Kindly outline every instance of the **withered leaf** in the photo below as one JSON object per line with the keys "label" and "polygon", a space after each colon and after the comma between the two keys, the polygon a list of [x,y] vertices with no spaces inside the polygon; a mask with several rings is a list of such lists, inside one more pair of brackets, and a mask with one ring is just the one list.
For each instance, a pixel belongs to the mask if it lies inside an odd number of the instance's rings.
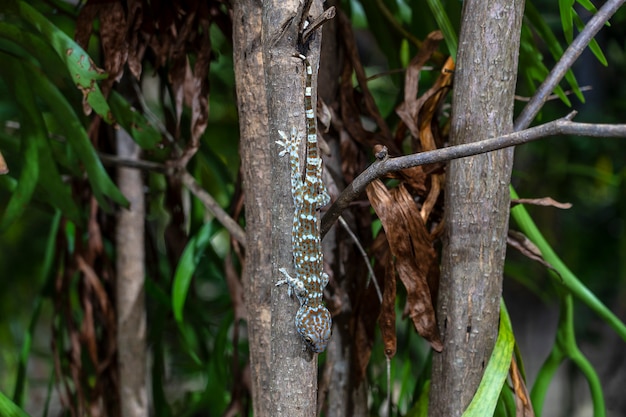
{"label": "withered leaf", "polygon": [[390,359],[395,355],[397,347],[397,338],[395,325],[396,317],[395,307],[396,289],[396,276],[395,263],[389,260],[388,256],[388,261],[385,269],[385,283],[381,308],[379,319],[379,324],[383,341],[385,356]]}
{"label": "withered leaf", "polygon": [[509,230],[507,238],[507,244],[521,252],[522,254],[531,259],[540,263],[546,267],[554,271],[558,275],[560,276],[559,272],[549,263],[544,259],[539,248],[522,233],[514,230]]}
{"label": "withered leaf", "polygon": [[105,69],[111,79],[119,81],[123,74],[123,69],[128,56],[128,45],[126,39],[126,18],[124,9],[120,2],[107,3],[106,9],[100,13],[100,37],[105,59]]}
{"label": "withered leaf", "polygon": [[572,203],[560,203],[549,197],[543,197],[545,198],[527,199],[529,198],[523,199],[511,199],[511,206],[519,204],[528,204],[542,206],[548,206],[557,208],[562,209],[568,209],[572,207]]}
{"label": "withered leaf", "polygon": [[510,375],[513,386],[513,390],[515,395],[516,411],[516,417],[535,417],[527,388],[516,362],[515,354],[514,354],[511,362]]}
{"label": "withered leaf", "polygon": [[369,200],[381,221],[385,230],[390,249],[394,259],[396,269],[401,280],[407,291],[407,309],[416,329],[420,335],[430,342],[432,347],[437,351],[441,351],[443,346],[439,335],[431,293],[428,283],[428,274],[435,269],[431,266],[438,261],[431,239],[415,203],[406,189],[402,184],[390,191],[385,186],[380,180],[375,180],[366,189]]}
{"label": "withered leaf", "polygon": [[429,34],[416,56],[410,62],[405,74],[404,95],[404,102],[397,107],[396,112],[409,129],[412,135],[417,138],[419,134],[416,120],[421,104],[418,102],[417,97],[420,74],[422,68],[436,50],[439,44],[443,39],[442,31],[434,31]]}

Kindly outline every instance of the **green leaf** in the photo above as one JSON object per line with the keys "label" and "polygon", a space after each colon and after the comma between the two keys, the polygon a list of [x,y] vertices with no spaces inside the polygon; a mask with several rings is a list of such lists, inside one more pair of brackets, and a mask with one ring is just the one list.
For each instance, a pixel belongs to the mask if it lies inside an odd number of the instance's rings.
{"label": "green leaf", "polygon": [[21,215],[33,196],[39,177],[39,161],[38,142],[46,139],[46,133],[41,116],[36,107],[32,90],[20,63],[4,53],[0,53],[3,63],[0,67],[0,72],[5,79],[9,81],[9,77],[14,76],[12,82],[6,82],[19,111],[20,130],[21,142],[22,168],[16,189],[12,195],[2,217],[0,224],[0,231],[3,231]]}
{"label": "green leaf", "polygon": [[588,11],[594,13],[595,13],[597,12],[597,8],[588,0],[576,0],[576,2],[580,4],[582,6]]}
{"label": "green leaf", "polygon": [[32,80],[41,97],[48,106],[62,133],[77,155],[86,172],[94,194],[100,206],[106,210],[111,210],[110,204],[105,197],[109,197],[115,202],[127,208],[128,202],[115,185],[104,168],[83,127],[78,117],[71,106],[57,88],[43,77],[40,73],[33,71],[34,76]]}
{"label": "green leaf", "polygon": [[183,323],[183,311],[185,302],[191,282],[192,277],[204,254],[206,248],[215,232],[212,221],[204,224],[196,234],[189,241],[182,254],[176,269],[173,283],[172,294],[172,307],[175,319],[179,325]]}
{"label": "green leaf", "polygon": [[147,150],[154,149],[161,141],[161,135],[158,130],[153,127],[146,119],[143,115],[133,108],[118,92],[112,91],[109,97],[109,102],[112,113],[116,120],[141,148]]}
{"label": "green leaf", "polygon": [[0,390],[0,416],[5,417],[29,417],[29,415],[25,412],[7,397]]}
{"label": "green leaf", "polygon": [[500,322],[498,336],[492,353],[490,359],[476,393],[465,412],[463,413],[463,417],[481,417],[493,415],[504,383],[507,377],[509,370],[515,341],[509,316],[503,300],[501,300],[500,307]]}
{"label": "green leaf", "polygon": [[[608,62],[595,38],[592,38],[588,45],[589,48],[603,66],[608,66]],[[574,18],[578,31],[582,31],[585,25],[577,14]]]}
{"label": "green leaf", "polygon": [[96,66],[87,53],[73,40],[27,3],[20,1],[17,8],[17,13],[22,19],[40,32],[45,40],[49,44],[64,63],[77,88],[81,91],[86,102],[108,123],[114,122],[109,106],[96,81],[108,78],[107,74]]}
{"label": "green leaf", "polygon": [[440,0],[427,0],[428,5],[439,27],[443,34],[446,45],[452,58],[456,62],[457,49],[458,43],[458,38],[442,3]]}
{"label": "green leaf", "polygon": [[[559,60],[563,54],[563,49],[552,31],[543,18],[530,1],[526,3],[525,15],[527,20],[536,31],[548,48],[552,56],[555,60]],[[582,103],[584,101],[584,97],[576,80],[572,70],[570,68],[567,72],[565,77],[573,91]],[[571,107],[571,103],[559,86],[554,91],[568,107]],[[525,42],[531,43],[533,38],[526,38]],[[545,68],[546,65],[540,64]]]}
{"label": "green leaf", "polygon": [[559,0],[559,6],[561,22],[564,33],[565,38],[568,43],[571,43],[573,40],[573,15],[574,11],[573,8],[574,0]]}

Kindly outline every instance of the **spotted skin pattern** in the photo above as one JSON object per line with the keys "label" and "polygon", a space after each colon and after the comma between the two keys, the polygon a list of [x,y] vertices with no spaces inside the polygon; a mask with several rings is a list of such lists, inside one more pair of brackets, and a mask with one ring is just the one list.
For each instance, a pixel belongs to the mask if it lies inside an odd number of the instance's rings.
{"label": "spotted skin pattern", "polygon": [[329,280],[328,275],[323,270],[323,257],[321,248],[319,209],[327,204],[330,200],[322,181],[322,161],[318,149],[315,115],[312,103],[312,68],[307,58],[303,55],[297,55],[304,63],[306,71],[305,100],[306,126],[306,156],[304,178],[301,174],[299,151],[302,137],[294,126],[289,137],[282,131],[278,132],[282,140],[276,141],[280,148],[279,156],[289,155],[291,171],[291,189],[295,208],[292,232],[293,257],[296,277],[291,277],[284,267],[279,269],[285,278],[275,285],[288,284],[288,295],[295,294],[301,304],[294,320],[297,330],[310,350],[317,353],[324,352],[330,337],[332,321],[330,313],[323,303],[323,291]]}

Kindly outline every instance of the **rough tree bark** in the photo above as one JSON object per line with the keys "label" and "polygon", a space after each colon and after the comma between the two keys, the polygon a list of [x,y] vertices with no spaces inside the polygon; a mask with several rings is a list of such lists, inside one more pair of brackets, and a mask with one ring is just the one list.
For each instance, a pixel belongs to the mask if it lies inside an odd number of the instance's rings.
{"label": "rough tree bark", "polygon": [[[117,277],[116,288],[117,334],[120,385],[121,417],[140,417],[149,415],[146,382],[146,365],[146,319],[144,285],[145,274],[144,229],[145,216],[142,172],[136,169],[119,167],[117,171],[118,187],[131,204],[128,210],[122,209],[117,219],[116,236],[117,257],[116,262]],[[117,130],[117,152],[119,157],[131,160],[139,159],[140,148],[124,130]]]}
{"label": "rough tree bark", "polygon": [[[314,415],[316,411],[316,390],[317,364],[315,359],[302,352],[302,346],[293,321],[298,302],[288,298],[286,288],[273,288],[280,266],[287,267],[292,264],[291,231],[293,212],[288,163],[286,158],[279,159],[275,142],[278,130],[289,132],[294,125],[304,132],[304,116],[302,63],[292,56],[296,51],[297,25],[285,26],[296,14],[299,1],[269,1],[263,3],[247,0],[240,0],[233,3],[233,36],[235,69],[240,127],[240,148],[246,211],[246,256],[243,274],[250,346],[251,386],[255,416]],[[319,45],[318,41],[314,43],[309,59],[316,69],[318,63]],[[315,2],[313,14],[321,12],[321,2]]]}
{"label": "rough tree bark", "polygon": [[241,168],[245,201],[246,231],[246,253],[242,276],[247,314],[248,337],[250,345],[250,360],[251,388],[254,416],[270,416],[271,399],[268,388],[271,365],[270,360],[270,293],[272,284],[271,247],[267,242],[271,232],[271,152],[272,146],[269,135],[267,105],[265,90],[263,57],[261,46],[261,3],[254,0],[238,0],[233,3],[233,43],[237,101],[239,116]]}
{"label": "rough tree bark", "polygon": [[[293,126],[304,135],[304,68],[302,62],[293,56],[297,51],[299,27],[298,9],[300,5],[299,1],[270,0],[263,3],[262,28],[262,43],[269,122],[269,147],[272,159],[272,177],[271,194],[273,199],[271,240],[272,252],[272,277],[280,276],[278,269],[284,267],[293,274],[293,264],[291,234],[294,209],[290,186],[290,171],[288,158],[279,158],[275,142],[279,130],[289,133]],[[289,298],[285,287],[276,288],[271,281],[271,365],[270,378],[271,416],[314,416],[317,411],[317,356],[302,350],[303,345],[294,325],[294,319],[298,304],[296,300]],[[314,92],[319,58],[321,32],[313,36],[307,55],[314,70]],[[311,12],[314,17],[322,12],[322,1],[315,0]]]}
{"label": "rough tree bark", "polygon": [[[508,149],[472,157],[451,161],[446,174],[446,224],[438,305],[438,320],[444,346],[443,353],[434,353],[429,412],[430,416],[460,416],[473,397],[493,348],[497,334],[510,200],[508,191],[514,150]],[[452,113],[451,144],[456,145],[496,136],[512,131],[513,99],[516,82],[520,33],[524,2],[520,0],[466,0],[463,5],[463,18],[456,65]]]}

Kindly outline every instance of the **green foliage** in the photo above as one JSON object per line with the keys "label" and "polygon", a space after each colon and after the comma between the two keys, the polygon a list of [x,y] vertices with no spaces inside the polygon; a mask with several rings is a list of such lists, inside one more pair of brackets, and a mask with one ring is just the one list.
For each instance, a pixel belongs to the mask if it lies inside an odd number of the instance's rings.
{"label": "green foliage", "polygon": [[477,391],[468,407],[463,414],[463,417],[476,417],[493,415],[506,379],[509,372],[515,339],[513,334],[511,322],[505,304],[501,300],[500,313],[500,323],[497,340]]}
{"label": "green foliage", "polygon": [[[49,307],[56,250],[66,249],[70,253],[85,243],[77,232],[83,227],[89,211],[79,204],[66,178],[86,178],[101,208],[128,204],[109,176],[87,134],[88,119],[82,111],[90,108],[109,123],[117,122],[147,154],[159,161],[167,159],[171,149],[160,149],[164,126],[173,124],[172,95],[146,104],[162,121],[147,116],[114,90],[106,102],[98,84],[107,77],[52,18],[38,11],[46,8],[12,0],[0,20],[0,56],[2,60],[0,92],[0,149],[7,158],[11,173],[0,177],[0,197],[8,197],[1,213],[2,246],[21,248],[21,259],[9,260],[13,269],[17,262],[28,263],[35,251],[29,225],[48,225],[42,251],[40,273],[19,277],[21,282],[2,282],[4,299],[15,296],[17,285],[33,288],[34,303],[28,302],[27,320],[10,322],[21,329],[19,354],[0,382],[13,388],[12,401],[0,392],[0,415],[27,416],[21,408],[28,398],[26,368],[36,343],[38,322],[46,321],[41,309]],[[202,410],[216,416],[225,412],[231,400],[230,388],[235,384],[232,363],[245,367],[248,350],[247,341],[234,337],[239,331],[225,282],[224,261],[229,251],[227,236],[214,220],[207,220],[203,206],[193,199],[184,235],[188,239],[178,257],[168,256],[165,232],[171,216],[166,196],[169,184],[162,173],[147,173],[151,257],[146,285],[154,410],[157,417],[190,416]],[[588,381],[596,416],[604,416],[604,399],[597,374],[577,345],[573,298],[577,298],[626,341],[626,327],[556,255],[557,251],[578,260],[582,245],[597,245],[580,239],[563,239],[552,248],[521,205],[511,211],[516,222],[560,275],[553,275],[550,289],[511,263],[506,268],[547,301],[556,293],[561,312],[554,344],[532,387],[531,400],[539,416],[556,369],[566,358],[572,361]],[[351,3],[352,17],[372,32],[389,68],[402,68],[418,49],[417,41],[439,26],[443,32],[448,52],[455,54],[462,2],[437,0],[371,0]],[[189,167],[195,178],[225,207],[234,198],[239,164],[236,139],[237,131],[231,51],[222,33],[212,33],[216,55],[211,67],[211,118],[200,149]],[[426,416],[430,386],[431,353],[409,323],[400,319],[402,302],[398,302],[398,335],[401,348],[389,366],[394,390],[392,415]],[[544,146],[545,158],[553,158],[546,169],[545,181],[575,175],[581,182],[567,184],[574,191],[583,194],[589,207],[623,202],[623,179],[626,167],[606,161],[611,152],[577,164],[566,160],[574,145]],[[510,320],[503,304],[498,340],[480,387],[465,415],[511,416],[515,414],[514,393],[505,381],[514,343]],[[554,61],[564,52],[551,22],[531,3],[527,3],[521,46],[520,87],[531,92],[548,72],[543,47]],[[372,410],[382,408],[387,394],[386,359],[380,342],[375,344],[368,372]],[[399,75],[372,80],[370,84],[382,113],[392,125],[401,83]],[[572,0],[562,0],[558,3],[565,42],[570,42],[581,23]],[[565,79],[580,101],[585,100],[571,70]],[[155,71],[159,94],[169,89],[166,74]],[[56,239],[62,217],[70,221],[64,223],[65,248],[59,248]],[[182,111],[181,136],[188,136],[189,110]],[[608,62],[595,43],[589,47],[603,65]],[[564,104],[572,105],[563,88],[554,90]],[[619,48],[607,54],[612,61],[624,55]],[[434,77],[424,72],[420,83],[427,87]],[[580,5],[595,13],[592,2],[579,0]],[[111,240],[105,241],[109,256],[114,257]],[[73,304],[79,305],[77,288],[72,289]],[[379,72],[378,65],[366,69]],[[575,233],[585,233],[579,225]]]}

